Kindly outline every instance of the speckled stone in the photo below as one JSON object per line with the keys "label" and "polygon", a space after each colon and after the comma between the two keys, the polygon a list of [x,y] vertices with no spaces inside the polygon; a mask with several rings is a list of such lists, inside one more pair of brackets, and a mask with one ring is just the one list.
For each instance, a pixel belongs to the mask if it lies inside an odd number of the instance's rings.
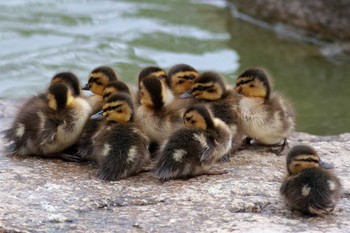
{"label": "speckled stone", "polygon": [[[240,151],[227,163],[217,163],[214,168],[228,170],[228,174],[217,176],[202,176],[187,180],[159,181],[151,172],[143,173],[137,176],[114,182],[105,182],[95,178],[96,166],[91,164],[80,164],[48,159],[15,157],[7,156],[4,150],[4,141],[0,139],[1,158],[0,163],[0,232],[165,232],[323,232],[350,232],[350,210],[349,206],[350,192],[350,134],[343,134],[338,136],[320,137],[302,133],[294,133],[289,141],[291,146],[300,143],[306,143],[315,147],[324,161],[332,162],[335,166],[334,172],[339,176],[344,187],[344,195],[331,215],[324,217],[309,218],[301,216],[286,209],[278,192],[282,180],[285,174],[285,156],[277,156],[262,149],[255,149]],[[5,129],[13,117],[13,114],[0,114],[0,130]],[[8,108],[15,107],[5,102],[0,102],[1,106]]]}

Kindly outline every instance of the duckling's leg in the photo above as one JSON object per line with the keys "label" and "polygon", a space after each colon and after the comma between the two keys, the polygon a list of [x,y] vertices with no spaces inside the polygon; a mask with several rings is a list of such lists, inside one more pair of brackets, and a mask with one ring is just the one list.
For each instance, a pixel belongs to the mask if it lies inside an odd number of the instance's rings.
{"label": "duckling's leg", "polygon": [[204,175],[221,175],[226,174],[229,172],[225,170],[203,170],[199,172],[195,175],[197,176]]}
{"label": "duckling's leg", "polygon": [[224,155],[217,161],[222,162],[229,162],[230,161],[230,157],[228,153]]}
{"label": "duckling's leg", "polygon": [[72,162],[80,162],[85,161],[84,159],[79,156],[80,155],[74,154],[74,155],[61,152],[62,153],[56,153],[48,154],[44,155],[44,157],[49,158],[57,158],[61,159],[65,161]]}
{"label": "duckling's leg", "polygon": [[[277,154],[275,155],[280,156],[284,154],[282,153],[286,150],[284,149],[288,149],[290,148],[288,143],[287,138],[285,138],[282,144],[278,145],[281,148],[275,149],[271,148],[270,150],[271,152]],[[276,145],[271,145],[274,146]]]}

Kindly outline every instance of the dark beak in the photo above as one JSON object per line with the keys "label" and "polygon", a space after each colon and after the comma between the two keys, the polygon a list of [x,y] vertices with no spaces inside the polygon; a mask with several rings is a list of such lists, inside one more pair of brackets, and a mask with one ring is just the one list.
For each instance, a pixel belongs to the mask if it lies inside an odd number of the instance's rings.
{"label": "dark beak", "polygon": [[82,86],[82,90],[90,90],[88,83],[83,87]]}
{"label": "dark beak", "polygon": [[179,96],[180,99],[191,98],[195,97],[194,96],[192,93],[192,90],[190,90],[184,93]]}
{"label": "dark beak", "polygon": [[103,110],[100,111],[91,116],[90,119],[95,120],[101,120],[105,118],[103,114]]}
{"label": "dark beak", "polygon": [[333,169],[334,167],[334,165],[333,164],[322,161],[319,162],[321,167],[325,169]]}

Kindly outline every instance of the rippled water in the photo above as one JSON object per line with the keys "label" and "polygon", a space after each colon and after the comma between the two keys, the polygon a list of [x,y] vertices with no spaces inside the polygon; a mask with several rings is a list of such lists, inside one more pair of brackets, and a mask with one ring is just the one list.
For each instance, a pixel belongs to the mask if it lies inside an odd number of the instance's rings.
{"label": "rippled water", "polygon": [[227,76],[228,82],[232,82],[238,74],[248,67],[262,66],[268,69],[274,78],[275,88],[281,91],[294,102],[298,113],[298,130],[319,134],[332,134],[350,131],[350,115],[348,87],[350,83],[349,74],[350,64],[335,64],[322,56],[318,47],[298,42],[274,33],[232,18],[230,10],[225,7],[225,1],[201,1],[179,0],[170,1],[152,0],[115,1],[101,0],[97,1],[79,0],[74,1],[16,0],[1,2],[0,23],[0,98],[22,98],[45,88],[49,80],[55,73],[67,70],[73,71],[86,83],[88,73],[95,67],[101,65],[109,65],[115,68],[122,79],[130,83],[134,83],[140,69],[148,65],[158,65],[165,68],[177,63],[188,63],[200,70],[215,70]]}

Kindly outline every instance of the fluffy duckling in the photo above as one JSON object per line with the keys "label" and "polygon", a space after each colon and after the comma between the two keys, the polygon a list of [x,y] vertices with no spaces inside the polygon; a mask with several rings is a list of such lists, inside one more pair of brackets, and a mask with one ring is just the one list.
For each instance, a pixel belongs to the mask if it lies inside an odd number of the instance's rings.
{"label": "fluffy duckling", "polygon": [[331,212],[334,208],[341,195],[341,184],[338,178],[331,172],[324,169],[332,168],[332,165],[322,162],[314,149],[305,145],[298,145],[291,149],[287,157],[287,166],[288,174],[281,186],[280,193],[283,197],[285,202],[292,210],[296,210],[308,215],[322,215]]}
{"label": "fluffy duckling", "polygon": [[196,69],[189,65],[185,64],[177,64],[169,69],[167,76],[167,82],[174,95],[174,96],[178,96],[190,90],[194,80],[196,78],[200,75],[199,74]]}
{"label": "fluffy duckling", "polygon": [[121,93],[125,93],[131,95],[131,92],[128,86],[124,82],[120,81],[115,81],[108,83],[103,90],[102,94],[103,98],[103,100],[105,100],[109,97],[114,94]]}
{"label": "fluffy duckling", "polygon": [[184,178],[202,175],[214,175],[225,174],[227,171],[220,171],[210,170],[212,164],[218,160],[231,149],[232,135],[226,124],[218,118],[213,118],[209,110],[204,105],[196,105],[188,108],[183,117],[185,126],[174,132],[164,144],[160,152],[160,157],[155,170],[157,176],[161,179],[165,180],[179,178]]}
{"label": "fluffy duckling", "polygon": [[115,72],[111,67],[105,66],[101,66],[92,70],[90,74],[89,73],[89,78],[88,82],[83,89],[84,90],[89,90],[95,94],[98,95],[102,96],[103,90],[106,85],[110,82],[119,80]]}
{"label": "fluffy duckling", "polygon": [[46,157],[59,157],[68,160],[75,160],[68,155],[59,153],[76,143],[81,133],[83,128],[91,113],[91,107],[86,100],[79,97],[74,97],[69,87],[63,83],[58,83],[50,86],[47,92],[45,99],[35,97],[30,99],[30,106],[27,101],[20,109],[10,129],[6,133],[5,138],[11,143],[10,150],[12,154],[25,155],[34,155]]}
{"label": "fluffy duckling", "polygon": [[144,165],[149,161],[150,157],[148,150],[148,138],[133,124],[134,116],[134,110],[132,100],[130,96],[124,93],[120,93],[109,97],[103,106],[102,111],[94,115],[93,117],[103,116],[106,119],[104,127],[97,134],[94,141],[93,155],[99,166],[97,177],[104,180],[116,180],[140,173],[143,169]]}
{"label": "fluffy duckling", "polygon": [[[166,72],[162,69],[158,67],[154,66],[150,66],[141,70],[141,71],[138,77],[138,86],[139,92],[141,88],[140,86],[141,82],[146,78],[153,77],[155,77],[161,80],[164,85],[164,88],[166,96],[165,101],[166,99],[166,104],[169,104],[174,98],[174,96],[168,85],[167,81],[167,77]],[[137,96],[137,103],[140,103],[140,96]]]}
{"label": "fluffy duckling", "polygon": [[199,77],[195,79],[193,84],[190,90],[186,92],[179,96],[181,98],[195,98],[195,100],[188,104],[199,103],[206,104],[213,113],[215,117],[220,119],[227,124],[231,131],[233,136],[232,139],[232,148],[230,153],[235,152],[240,146],[242,142],[242,132],[238,107],[237,102],[237,95],[231,90],[227,90],[225,84],[223,80],[219,74],[215,72],[203,72]]}
{"label": "fluffy duckling", "polygon": [[167,113],[167,109],[166,104],[167,100],[166,89],[164,84],[161,80],[154,76],[143,79],[140,84],[140,89],[139,93],[140,97],[140,106],[138,106],[136,113],[138,126],[145,135],[150,138],[151,143],[160,143],[166,139],[174,129],[175,125],[170,121],[170,117]]}
{"label": "fluffy duckling", "polygon": [[243,130],[248,137],[248,141],[253,138],[258,144],[269,145],[282,145],[282,148],[280,152],[283,151],[288,135],[294,130],[295,124],[295,114],[291,104],[276,92],[272,92],[269,80],[264,71],[260,69],[249,69],[240,74],[236,81],[236,85],[235,89],[237,93],[242,95],[242,96],[239,102],[239,108],[241,113]]}
{"label": "fluffy duckling", "polygon": [[72,94],[75,97],[81,96],[81,88],[80,83],[78,77],[74,74],[70,72],[61,72],[54,75],[54,76],[51,80],[50,85],[53,85],[59,83],[64,83],[68,85],[71,88]]}
{"label": "fluffy duckling", "polygon": [[[93,119],[89,119],[84,128],[80,138],[76,146],[77,150],[76,156],[84,160],[90,161],[95,159],[92,157],[93,147],[93,143],[98,134],[102,132],[101,130],[104,126],[104,122],[99,120]],[[105,87],[103,91],[103,99],[105,103],[108,98],[116,94],[124,93],[125,94],[131,95],[130,89],[124,82],[120,81],[115,81],[108,83]],[[100,110],[103,107],[101,106]]]}

